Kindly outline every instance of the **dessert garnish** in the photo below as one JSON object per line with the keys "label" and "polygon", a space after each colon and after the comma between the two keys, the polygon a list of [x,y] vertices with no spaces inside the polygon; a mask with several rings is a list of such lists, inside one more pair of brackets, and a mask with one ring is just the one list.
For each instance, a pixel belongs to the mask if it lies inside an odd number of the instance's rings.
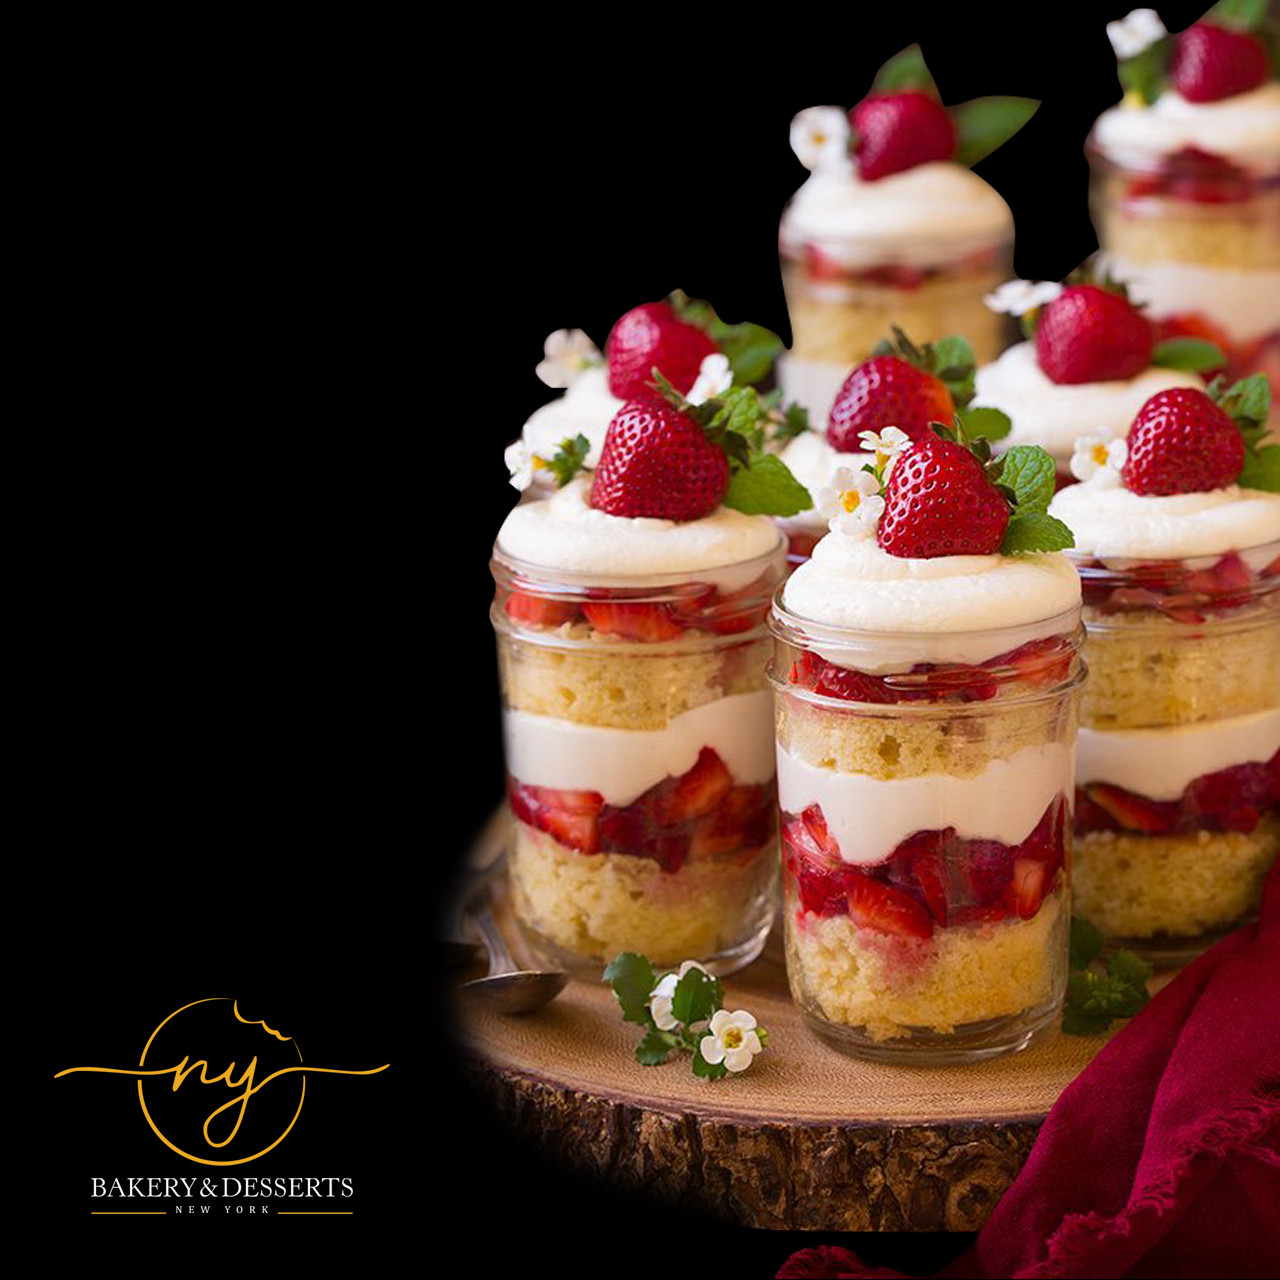
{"label": "dessert garnish", "polygon": [[561,329],[554,332],[547,337],[544,344],[544,358],[535,368],[536,376],[547,386],[558,389],[568,388],[583,370],[600,364],[603,357],[585,331]]}
{"label": "dessert garnish", "polygon": [[866,98],[845,115],[838,107],[814,107],[800,113],[793,122],[790,141],[800,161],[813,172],[834,171],[847,165],[852,157],[862,181],[875,181],[926,163],[942,161],[972,166],[1013,136],[1032,116],[1040,103],[1032,99],[1004,96],[984,97],[951,107],[944,106],[918,45],[912,45],[881,67]]}
{"label": "dessert garnish", "polygon": [[1184,100],[1194,103],[1216,102],[1250,91],[1265,82],[1270,76],[1270,57],[1259,34],[1267,14],[1266,0],[1221,0],[1200,20],[1176,36],[1170,35],[1153,9],[1134,10],[1123,20],[1107,24],[1107,32],[1119,61],[1119,77],[1128,101],[1143,105],[1155,101],[1167,87],[1174,89]]}
{"label": "dessert garnish", "polygon": [[833,404],[826,433],[828,442],[840,453],[856,452],[861,434],[894,426],[913,439],[928,437],[930,422],[948,422],[959,413],[970,432],[995,440],[1010,430],[1009,417],[995,408],[968,408],[974,393],[975,360],[971,346],[963,337],[953,335],[917,347],[899,327],[893,326],[893,339],[880,341],[869,358],[854,368],[845,380]]}
{"label": "dessert garnish", "polygon": [[1103,936],[1095,926],[1080,917],[1072,917],[1070,931],[1069,973],[1062,1025],[1064,1032],[1075,1035],[1091,1036],[1105,1032],[1114,1019],[1133,1017],[1150,999],[1146,984],[1153,971],[1152,966],[1129,950],[1117,949],[1109,955],[1104,964],[1098,963],[1104,944]]}
{"label": "dessert garnish", "polygon": [[768,1043],[768,1034],[749,1011],[723,1009],[723,985],[699,963],[687,959],[677,970],[658,976],[646,955],[624,951],[608,965],[603,975],[612,987],[624,1020],[647,1028],[634,1054],[641,1065],[662,1065],[676,1052],[691,1052],[693,1075],[714,1080],[745,1071]]}
{"label": "dessert garnish", "polygon": [[1009,281],[985,299],[991,309],[1019,316],[1026,336],[1035,343],[1037,363],[1048,378],[1059,385],[1132,379],[1151,366],[1201,373],[1223,366],[1228,358],[1217,344],[1190,333],[1178,333],[1156,342],[1157,330],[1130,297],[1126,285],[1107,273],[1086,265],[1071,274],[1061,286],[1050,282]]}

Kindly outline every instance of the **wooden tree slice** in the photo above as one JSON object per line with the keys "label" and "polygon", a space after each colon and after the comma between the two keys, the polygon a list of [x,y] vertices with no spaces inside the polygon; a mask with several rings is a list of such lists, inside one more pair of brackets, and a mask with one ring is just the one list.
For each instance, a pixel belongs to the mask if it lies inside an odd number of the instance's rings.
{"label": "wooden tree slice", "polygon": [[[458,1011],[477,1081],[512,1124],[561,1160],[615,1182],[745,1225],[780,1229],[863,1230],[975,1230],[1025,1162],[1042,1120],[1058,1096],[1105,1043],[1105,1039],[1054,1035],[1015,1056],[962,1067],[897,1067],[846,1057],[811,1035],[790,999],[776,935],[759,961],[725,980],[727,1005],[749,1008],[770,1032],[770,1047],[742,1077],[712,1082],[693,1077],[686,1057],[659,1067],[642,1067],[632,1057],[640,1029],[622,1022],[612,993],[605,985],[574,981],[554,1003],[537,1013],[514,1017],[468,1008]],[[518,956],[521,947],[509,922],[506,931]]]}

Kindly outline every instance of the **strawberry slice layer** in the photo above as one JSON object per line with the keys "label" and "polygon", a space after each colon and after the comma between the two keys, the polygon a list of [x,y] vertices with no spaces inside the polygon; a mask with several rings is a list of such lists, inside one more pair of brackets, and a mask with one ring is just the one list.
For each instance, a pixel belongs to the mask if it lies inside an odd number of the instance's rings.
{"label": "strawberry slice layer", "polygon": [[1266,762],[1241,764],[1197,777],[1187,785],[1179,799],[1159,802],[1111,784],[1093,782],[1077,788],[1075,822],[1077,834],[1106,831],[1153,835],[1207,831],[1252,833],[1264,813],[1280,808],[1280,750]]}
{"label": "strawberry slice layer", "polygon": [[1192,568],[1178,561],[1139,562],[1122,570],[1109,570],[1098,562],[1079,563],[1084,604],[1105,614],[1150,610],[1179,621],[1197,626],[1207,618],[1254,603],[1259,592],[1274,588],[1274,578],[1279,575],[1275,563],[1254,571],[1237,552],[1229,552],[1208,567]]}
{"label": "strawberry slice layer", "polygon": [[953,828],[917,831],[903,841],[879,864],[854,866],[843,862],[819,806],[812,806],[798,814],[783,814],[781,831],[784,866],[792,880],[801,911],[825,917],[848,915],[858,927],[903,937],[928,938],[935,929],[1013,918],[1032,919],[1065,869],[1067,805],[1065,795],[1052,800],[1032,832],[1019,845],[959,837]]}
{"label": "strawberry slice layer", "polygon": [[627,806],[608,806],[598,792],[557,790],[526,785],[508,775],[508,793],[515,818],[554,837],[560,843],[583,854],[607,853],[649,858],[669,872],[676,872],[691,858],[728,857],[740,850],[748,858],[771,840],[774,827],[774,789],[772,785],[737,785],[715,750],[704,747],[692,769],[682,775],[663,780]]}

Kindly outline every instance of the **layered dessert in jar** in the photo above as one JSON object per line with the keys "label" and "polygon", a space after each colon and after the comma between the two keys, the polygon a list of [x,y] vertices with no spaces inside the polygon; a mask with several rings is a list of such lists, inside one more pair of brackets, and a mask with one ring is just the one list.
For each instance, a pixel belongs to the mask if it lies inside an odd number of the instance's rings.
{"label": "layered dessert in jar", "polygon": [[801,402],[819,422],[825,419],[842,380],[895,323],[923,342],[957,332],[968,334],[982,360],[992,359],[1004,343],[1004,324],[984,308],[981,298],[1008,276],[1012,259],[1013,221],[1005,201],[968,167],[1006,140],[1031,116],[1037,104],[1026,99],[1002,99],[1008,110],[998,114],[982,109],[989,99],[945,108],[915,46],[883,67],[867,97],[851,110],[820,106],[801,112],[791,124],[791,145],[810,175],[785,208],[780,233],[782,271],[794,341],[778,367],[787,397]]}
{"label": "layered dessert in jar", "polygon": [[[874,462],[875,445],[882,438],[891,445],[932,435],[931,422],[951,423],[958,414],[965,415],[973,393],[975,362],[972,347],[965,338],[952,334],[935,343],[916,344],[901,328],[895,326],[890,337],[879,341],[870,356],[850,370],[841,383],[825,423],[811,422],[809,428],[795,433],[782,445],[781,456],[790,470],[816,499],[843,469],[855,472]],[[828,520],[815,500],[815,506],[793,518],[778,520],[788,538],[788,559],[793,567],[804,562],[828,529]],[[990,436],[994,422],[1007,431],[1008,424],[1002,413],[986,413],[984,428]]]}
{"label": "layered dessert in jar", "polygon": [[1077,911],[1108,935],[1160,962],[1180,962],[1247,917],[1256,908],[1262,880],[1280,848],[1280,491],[1280,447],[1258,445],[1269,399],[1262,377],[1229,389],[1175,390],[1158,394],[1141,410],[1121,448],[1083,450],[1082,483],[1059,492],[1050,509],[1073,529],[1083,589],[1090,680],[1082,704],[1077,776],[1075,888]]}
{"label": "layered dessert in jar", "polygon": [[1108,28],[1119,59],[1123,101],[1099,117],[1086,145],[1093,172],[1091,203],[1100,243],[1112,270],[1129,280],[1165,334],[1192,333],[1226,345],[1232,378],[1257,370],[1280,376],[1280,85],[1261,33],[1266,5],[1218,7],[1182,33],[1170,36],[1152,10],[1139,10]]}
{"label": "layered dessert in jar", "polygon": [[[771,618],[788,973],[794,999],[820,1037],[855,1055],[921,1062],[963,1061],[1017,1050],[1055,1019],[1065,987],[1077,689],[1083,678],[1078,580],[1070,560],[1056,552],[1070,536],[1045,510],[1053,491],[1053,462],[1039,449],[1022,447],[993,462],[987,442],[934,436],[901,444],[871,469],[841,476],[829,533],[778,594]],[[1018,494],[1016,516],[998,483]]]}
{"label": "layered dessert in jar", "polygon": [[549,462],[560,452],[575,457],[576,465],[595,468],[608,426],[629,399],[650,393],[654,370],[658,369],[676,391],[702,399],[727,376],[746,386],[769,380],[782,341],[769,331],[751,323],[723,323],[710,306],[678,292],[667,299],[632,308],[613,325],[602,353],[583,330],[558,330],[547,338],[536,372],[542,383],[563,393],[534,412],[507,453],[508,468],[515,474],[528,474],[522,489],[531,498],[555,489],[555,473]]}
{"label": "layered dessert in jar", "polygon": [[1071,483],[1069,465],[1077,438],[1090,434],[1108,439],[1124,435],[1139,408],[1155,393],[1176,386],[1204,387],[1203,375],[1225,365],[1226,354],[1208,340],[1189,338],[1157,340],[1155,328],[1121,282],[1086,268],[1062,284],[1016,280],[1005,283],[986,300],[993,310],[1017,317],[1027,338],[976,371],[973,404],[1001,408],[1011,423],[1002,445],[1038,444],[1055,458],[1059,484]]}
{"label": "layered dessert in jar", "polygon": [[[604,964],[622,951],[640,951],[661,966],[693,959],[720,973],[746,963],[759,951],[774,913],[777,863],[770,694],[765,679],[768,602],[785,569],[785,541],[764,512],[809,500],[776,457],[761,452],[757,423],[765,411],[751,388],[727,388],[696,407],[660,380],[662,391],[628,401],[609,425],[594,472],[565,464],[555,472],[564,485],[550,496],[517,505],[500,529],[492,560],[509,800],[515,828],[509,863],[515,913],[540,958],[598,977]],[[744,436],[723,426],[731,411]]]}

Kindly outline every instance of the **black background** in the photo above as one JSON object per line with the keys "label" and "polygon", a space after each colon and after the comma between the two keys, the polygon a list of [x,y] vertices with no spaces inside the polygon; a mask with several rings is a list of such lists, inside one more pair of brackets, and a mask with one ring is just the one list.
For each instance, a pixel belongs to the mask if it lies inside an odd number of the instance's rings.
{"label": "black background", "polygon": [[[496,1128],[457,1076],[428,950],[450,871],[501,794],[502,775],[487,552],[512,502],[501,451],[548,393],[533,374],[547,332],[580,326],[600,344],[622,311],[677,288],[789,336],[775,248],[779,213],[805,175],[787,143],[790,118],[806,105],[856,103],[883,60],[918,39],[946,102],[1005,92],[1043,99],[1028,128],[978,168],[1014,208],[1020,276],[1058,279],[1094,249],[1082,146],[1091,121],[1120,95],[1103,25],[1130,5],[986,6],[692,13],[490,14],[472,27],[311,25],[284,29],[59,29],[32,49],[44,119],[20,122],[31,151],[20,254],[31,288],[15,354],[34,401],[38,462],[14,486],[33,507],[15,556],[28,595],[20,685],[32,708],[14,781],[35,822],[15,866],[13,947],[39,1007],[28,1011],[45,1115],[33,1111],[31,1154],[45,1166],[39,1206],[68,1240],[103,1235],[85,1200],[90,1174],[189,1174],[194,1167],[162,1150],[114,1077],[49,1078],[56,1069],[117,1058],[178,1003],[224,992],[299,1038],[309,1059],[347,1067],[392,1061],[392,1072],[310,1092],[299,1127],[254,1173],[353,1176],[361,1199],[344,1229],[295,1228],[289,1247],[345,1234],[368,1260],[410,1241],[427,1259],[458,1248],[478,1266],[628,1274],[707,1266],[766,1276],[811,1236],[756,1233],[653,1210],[544,1163],[520,1138]],[[850,1238],[869,1258],[924,1271],[963,1246],[959,1238]],[[1168,3],[1160,13],[1177,30],[1201,7]]]}

